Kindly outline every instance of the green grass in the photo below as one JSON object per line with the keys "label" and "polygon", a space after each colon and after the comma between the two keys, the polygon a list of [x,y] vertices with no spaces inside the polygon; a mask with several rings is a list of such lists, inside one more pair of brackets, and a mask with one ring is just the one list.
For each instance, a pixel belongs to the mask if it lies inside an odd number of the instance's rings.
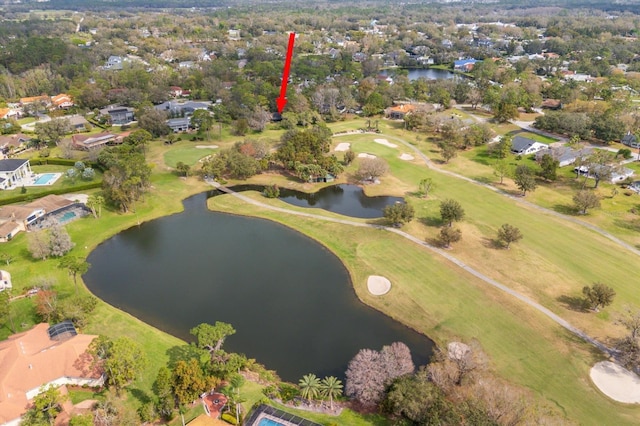
{"label": "green grass", "polygon": [[543,143],[548,144],[556,142],[558,142],[558,139],[543,135],[536,133],[524,131],[516,131],[512,133],[515,135],[513,136],[519,136],[534,140]]}
{"label": "green grass", "polygon": [[[63,174],[53,185],[35,186],[29,186],[25,187],[27,194],[36,194],[48,191],[54,189],[65,189],[70,193],[74,192],[74,187],[94,182],[99,182],[102,178],[102,173],[98,170],[94,168],[95,176],[93,180],[89,181],[78,179],[74,182],[64,176],[64,174],[70,167],[69,166],[47,165],[42,165],[40,166],[31,166],[32,171],[37,174],[40,173],[61,173]],[[10,198],[21,194],[21,187],[10,190],[4,190],[0,191],[0,199]]]}
{"label": "green grass", "polygon": [[209,145],[209,143],[199,142],[179,142],[173,145],[175,146],[164,153],[164,162],[167,166],[175,168],[179,162],[192,166],[196,164],[201,159],[218,151],[215,149],[204,149],[196,148],[194,144],[205,145]]}
{"label": "green grass", "polygon": [[104,393],[105,391],[103,390],[99,392],[95,392],[89,389],[78,389],[72,388],[68,390],[70,400],[74,405],[86,400],[94,399],[101,400],[105,399]]}

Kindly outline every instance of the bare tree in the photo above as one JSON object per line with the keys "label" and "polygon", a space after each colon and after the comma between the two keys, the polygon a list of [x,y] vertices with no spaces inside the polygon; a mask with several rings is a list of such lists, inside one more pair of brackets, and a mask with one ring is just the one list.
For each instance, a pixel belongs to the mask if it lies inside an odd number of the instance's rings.
{"label": "bare tree", "polygon": [[379,352],[369,349],[362,349],[358,353],[350,362],[346,374],[346,384],[345,391],[346,395],[354,398],[364,405],[375,405],[380,401],[384,393],[385,373],[380,367],[381,365],[380,360],[381,356]]}
{"label": "bare tree", "polygon": [[51,256],[58,257],[64,256],[68,252],[76,245],[72,242],[70,237],[65,228],[57,224],[50,228],[50,236],[49,234],[50,241],[49,243]]}
{"label": "bare tree", "polygon": [[629,306],[624,306],[624,312],[619,315],[615,322],[618,324],[623,325],[629,331],[630,335],[634,340],[640,337],[640,310],[634,310]]}
{"label": "bare tree", "polygon": [[380,360],[384,368],[388,380],[392,379],[399,376],[414,373],[415,367],[411,357],[410,349],[403,342],[395,342],[390,345],[383,347],[380,353]]}
{"label": "bare tree", "polygon": [[60,147],[61,153],[62,158],[67,159],[69,159],[73,158],[73,145],[71,140],[69,139],[63,139],[58,143],[58,147]]}
{"label": "bare tree", "polygon": [[362,158],[359,162],[359,167],[355,175],[360,180],[374,180],[379,177],[385,174],[388,170],[388,165],[384,159],[378,158]]}
{"label": "bare tree", "polygon": [[262,107],[256,106],[248,118],[248,124],[251,129],[255,131],[262,132],[271,118],[271,114],[263,109]]}
{"label": "bare tree", "polygon": [[45,259],[51,255],[51,250],[49,237],[46,231],[37,231],[28,234],[28,238],[27,245],[29,251],[33,258],[38,259],[47,260]]}

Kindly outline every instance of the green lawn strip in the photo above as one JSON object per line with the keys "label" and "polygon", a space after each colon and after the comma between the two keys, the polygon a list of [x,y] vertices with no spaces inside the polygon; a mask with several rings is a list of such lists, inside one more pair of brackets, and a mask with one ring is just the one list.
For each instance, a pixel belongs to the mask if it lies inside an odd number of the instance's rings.
{"label": "green lawn strip", "polygon": [[90,389],[83,389],[72,388],[68,390],[70,400],[74,405],[86,400],[96,399],[97,400],[104,400],[105,396],[105,391],[103,390],[99,392],[95,392]]}
{"label": "green lawn strip", "polygon": [[[187,411],[183,414],[184,418],[185,424],[189,423],[197,417],[205,413],[204,407],[200,401],[198,401],[191,406],[187,407]],[[179,413],[176,412],[173,420],[168,423],[169,426],[182,426],[182,419]]]}
{"label": "green lawn strip", "polygon": [[250,381],[245,381],[240,391],[241,398],[243,401],[242,403],[243,413],[247,414],[255,404],[262,400],[266,398],[262,391],[266,387],[258,383]]}
{"label": "green lawn strip", "polygon": [[[197,148],[194,146],[181,146],[169,150],[164,153],[164,162],[167,166],[175,168],[178,162],[181,162],[190,166],[194,165],[201,159],[207,156],[215,153],[218,149],[204,148]],[[188,142],[189,144],[193,144],[192,142]],[[209,144],[203,144],[204,146]]]}
{"label": "green lawn strip", "polygon": [[343,409],[340,415],[335,416],[299,409],[297,409],[274,402],[269,404],[281,410],[326,426],[335,425],[364,426],[386,426],[392,424],[390,420],[383,416],[378,414],[361,414],[348,409]]}
{"label": "green lawn strip", "polygon": [[[36,194],[54,189],[65,189],[70,193],[74,191],[74,187],[94,182],[99,182],[102,178],[102,173],[98,170],[94,168],[95,176],[93,180],[89,181],[78,178],[74,182],[69,179],[65,178],[64,173],[70,168],[69,166],[49,165],[44,165],[40,166],[31,166],[33,172],[38,174],[43,173],[62,173],[62,174],[53,185],[33,186],[26,186],[25,188],[28,194]],[[0,191],[0,199],[4,199],[16,196],[21,194],[22,186],[11,190],[4,190]]]}
{"label": "green lawn strip", "polygon": [[[633,423],[633,416],[640,414],[636,407],[620,407],[602,396],[589,384],[588,372],[593,363],[601,359],[601,355],[539,313],[458,269],[439,257],[435,257],[424,249],[397,236],[378,230],[363,229],[281,214],[250,206],[228,196],[211,199],[209,205],[214,209],[269,218],[292,227],[323,243],[343,260],[351,274],[356,292],[365,303],[433,338],[441,344],[453,339],[467,340],[477,338],[490,356],[494,368],[504,377],[530,388],[538,395],[556,406],[570,418],[582,423],[611,422],[606,416],[615,411],[617,418],[614,422]],[[366,277],[371,274],[378,274],[388,277],[393,284],[392,290],[386,297],[378,298],[369,295],[365,288]]]}

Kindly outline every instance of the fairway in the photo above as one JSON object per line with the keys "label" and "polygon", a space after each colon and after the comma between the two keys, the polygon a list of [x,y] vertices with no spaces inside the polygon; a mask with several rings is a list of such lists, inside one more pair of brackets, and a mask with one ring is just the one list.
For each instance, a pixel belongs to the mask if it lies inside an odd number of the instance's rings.
{"label": "fairway", "polygon": [[[206,148],[197,148],[195,142],[179,142],[174,145],[181,145],[164,152],[164,163],[170,167],[175,168],[178,163],[181,162],[190,166],[194,166],[199,160],[217,151],[216,149]],[[200,143],[203,146],[208,145]]]}

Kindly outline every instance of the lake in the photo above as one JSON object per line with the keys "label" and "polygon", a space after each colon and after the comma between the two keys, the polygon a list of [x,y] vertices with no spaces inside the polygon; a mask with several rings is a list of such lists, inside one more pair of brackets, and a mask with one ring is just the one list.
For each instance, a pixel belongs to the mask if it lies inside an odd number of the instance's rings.
{"label": "lake", "polygon": [[343,377],[349,360],[362,348],[378,349],[395,341],[402,341],[410,347],[417,366],[427,363],[432,351],[432,341],[360,302],[355,295],[346,268],[334,254],[313,240],[289,228],[270,221],[208,211],[205,201],[214,191],[185,199],[185,212],[148,222],[124,231],[99,245],[87,258],[91,266],[83,278],[89,289],[98,297],[148,323],[180,338],[191,341],[189,330],[200,323],[229,322],[238,331],[225,342],[225,350],[243,353],[277,372],[285,380],[297,382],[304,374],[313,373],[319,376],[332,375]]}
{"label": "lake", "polygon": [[[286,188],[280,187],[279,199],[289,204],[301,207],[317,208],[352,217],[363,218],[378,218],[383,216],[383,211],[386,206],[405,201],[402,197],[382,196],[368,197],[360,186],[348,184],[326,186],[315,193],[308,193]],[[235,185],[232,189],[237,192],[252,190],[262,192],[265,187],[261,185]]]}

